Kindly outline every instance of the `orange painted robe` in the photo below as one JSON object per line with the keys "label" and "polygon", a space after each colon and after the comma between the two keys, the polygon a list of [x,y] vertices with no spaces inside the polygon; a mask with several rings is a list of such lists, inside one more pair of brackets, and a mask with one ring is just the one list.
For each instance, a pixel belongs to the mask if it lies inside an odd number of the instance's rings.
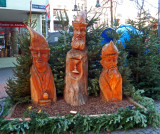
{"label": "orange painted robe", "polygon": [[118,68],[113,68],[111,69],[103,69],[101,74],[100,77],[99,81],[100,85],[101,93],[102,100],[107,101],[107,102],[110,101],[115,101],[113,102],[121,101],[122,99],[122,80],[121,75],[117,69]]}
{"label": "orange painted robe", "polygon": [[43,78],[41,75],[37,70],[33,64],[30,70],[31,76],[30,80],[31,88],[31,98],[34,103],[38,104],[39,102],[39,100],[43,100],[43,93],[45,92],[49,95],[48,98],[49,99],[50,99],[55,102],[56,100],[56,90],[54,82],[54,80],[50,66],[47,63],[47,68],[45,73],[44,71]]}

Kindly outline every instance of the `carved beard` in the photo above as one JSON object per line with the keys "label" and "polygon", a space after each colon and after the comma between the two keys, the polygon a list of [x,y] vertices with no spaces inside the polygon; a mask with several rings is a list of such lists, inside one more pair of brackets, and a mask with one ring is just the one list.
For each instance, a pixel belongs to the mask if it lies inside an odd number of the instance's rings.
{"label": "carved beard", "polygon": [[72,43],[71,44],[72,48],[81,50],[85,49],[85,38],[84,37],[80,38],[82,37],[73,37],[72,39]]}
{"label": "carved beard", "polygon": [[109,70],[108,74],[109,76],[109,83],[112,89],[110,90],[114,90],[119,80],[119,73],[116,67],[114,70]]}

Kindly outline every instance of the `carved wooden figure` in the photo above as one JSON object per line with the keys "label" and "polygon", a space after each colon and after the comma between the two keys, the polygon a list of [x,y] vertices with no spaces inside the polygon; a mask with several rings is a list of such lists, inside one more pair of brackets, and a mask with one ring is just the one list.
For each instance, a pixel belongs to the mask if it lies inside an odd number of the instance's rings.
{"label": "carved wooden figure", "polygon": [[102,49],[102,56],[101,54],[102,60],[100,61],[103,67],[103,69],[100,76],[99,80],[100,88],[101,89],[100,93],[102,100],[107,101],[115,101],[113,102],[121,101],[122,99],[122,78],[120,73],[119,73],[117,65],[118,61],[118,55],[119,53],[116,46],[114,45],[112,41],[110,43],[105,45]]}
{"label": "carved wooden figure", "polygon": [[31,28],[29,27],[26,28],[29,30],[31,39],[31,43],[30,47],[31,53],[33,59],[33,63],[30,70],[31,78],[30,76],[31,94],[31,98],[33,102],[33,103],[41,105],[50,105],[52,101],[55,102],[56,100],[56,89],[55,87],[53,75],[50,67],[48,63],[49,58],[49,54],[50,50],[48,46],[48,44],[43,36],[38,33]]}
{"label": "carved wooden figure", "polygon": [[86,44],[85,45],[86,40],[85,38],[86,32],[86,28],[87,24],[85,20],[85,14],[82,10],[72,23],[74,28],[74,33],[71,44],[72,48],[67,54],[66,61],[66,70],[65,83],[64,98],[67,103],[72,105],[75,106],[85,104],[88,98],[87,88],[88,84],[88,60]]}

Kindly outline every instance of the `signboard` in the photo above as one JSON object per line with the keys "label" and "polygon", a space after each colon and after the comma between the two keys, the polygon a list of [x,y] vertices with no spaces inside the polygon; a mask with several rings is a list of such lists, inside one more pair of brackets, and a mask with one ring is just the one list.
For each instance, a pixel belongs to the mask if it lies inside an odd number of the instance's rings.
{"label": "signboard", "polygon": [[6,0],[0,0],[0,7],[6,7]]}
{"label": "signboard", "polygon": [[0,22],[0,27],[26,27],[24,23],[19,22],[15,23],[17,22]]}
{"label": "signboard", "polygon": [[50,4],[49,4],[45,7],[48,18],[49,18],[50,12]]}
{"label": "signboard", "polygon": [[45,9],[45,5],[42,5],[32,4],[32,8],[39,9]]}

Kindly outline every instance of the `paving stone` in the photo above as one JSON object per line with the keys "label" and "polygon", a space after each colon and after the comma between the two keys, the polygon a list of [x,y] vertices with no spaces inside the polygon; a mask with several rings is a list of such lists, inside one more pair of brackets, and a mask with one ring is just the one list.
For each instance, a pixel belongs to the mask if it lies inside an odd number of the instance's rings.
{"label": "paving stone", "polygon": [[156,131],[151,131],[153,132],[149,134],[160,134],[160,132]]}
{"label": "paving stone", "polygon": [[131,130],[126,133],[127,134],[138,134],[140,132],[133,131]]}
{"label": "paving stone", "polygon": [[111,132],[111,134],[126,134],[126,132],[122,131],[113,131],[115,132]]}
{"label": "paving stone", "polygon": [[5,89],[6,83],[8,79],[13,77],[13,73],[12,68],[2,68],[4,69],[0,68],[0,98],[3,97],[7,97],[7,92],[6,94]]}
{"label": "paving stone", "polygon": [[8,79],[13,77],[13,73],[12,68],[5,68],[1,69],[0,67],[0,83],[5,83]]}
{"label": "paving stone", "polygon": [[0,98],[5,97],[7,97],[7,92],[6,94],[5,89],[6,83],[0,83]]}
{"label": "paving stone", "polygon": [[136,130],[135,134],[145,134],[144,131],[139,131],[137,132]]}

